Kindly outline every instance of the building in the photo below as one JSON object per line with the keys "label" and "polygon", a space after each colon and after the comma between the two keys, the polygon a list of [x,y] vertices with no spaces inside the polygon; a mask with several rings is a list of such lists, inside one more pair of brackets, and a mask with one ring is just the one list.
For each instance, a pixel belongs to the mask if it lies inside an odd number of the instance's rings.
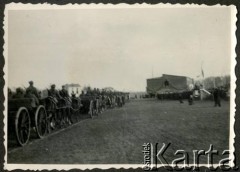
{"label": "building", "polygon": [[81,92],[80,87],[80,85],[79,84],[75,84],[71,83],[73,84],[65,84],[66,90],[68,91],[69,95],[76,94],[74,95],[79,96]]}
{"label": "building", "polygon": [[187,91],[193,88],[194,80],[191,78],[184,76],[180,76],[164,74],[160,77],[159,77],[147,79],[147,86],[146,90],[149,95],[163,94],[168,93],[177,93]]}

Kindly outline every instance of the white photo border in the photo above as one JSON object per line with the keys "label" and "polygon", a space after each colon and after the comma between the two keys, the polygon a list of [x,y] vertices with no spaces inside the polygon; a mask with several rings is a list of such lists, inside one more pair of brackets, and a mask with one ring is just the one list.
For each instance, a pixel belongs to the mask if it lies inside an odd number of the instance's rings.
{"label": "white photo border", "polygon": [[[5,99],[4,104],[5,109],[4,112],[4,144],[5,150],[4,161],[4,169],[9,171],[17,169],[28,170],[54,170],[52,169],[60,170],[64,170],[79,169],[83,170],[90,169],[106,169],[113,168],[118,169],[122,168],[126,169],[133,168],[142,168],[144,164],[81,164],[77,165],[73,164],[9,164],[7,161],[7,151],[8,153],[7,144],[7,125],[8,121],[7,117],[8,103],[7,91],[8,83],[8,10],[46,10],[81,9],[99,9],[130,8],[128,9],[135,8],[185,8],[189,7],[194,8],[200,8],[227,7],[231,8],[231,71],[230,75],[231,80],[230,97],[230,129],[229,148],[231,152],[230,156],[231,162],[229,165],[230,167],[234,167],[234,150],[235,152],[234,143],[235,133],[234,129],[235,119],[236,105],[235,101],[236,97],[235,91],[236,87],[236,81],[235,68],[237,63],[236,60],[236,56],[235,48],[237,44],[236,33],[237,28],[236,24],[237,20],[237,11],[236,6],[232,5],[221,5],[219,4],[211,6],[206,5],[188,4],[183,5],[179,4],[161,3],[152,5],[144,3],[142,4],[133,4],[131,5],[122,3],[117,5],[111,4],[97,4],[93,3],[89,4],[78,4],[56,5],[57,4],[52,5],[47,3],[41,4],[37,4],[9,3],[11,4],[6,4],[4,14],[4,51],[3,53],[5,61],[5,65],[3,70],[5,74],[4,77],[5,82],[4,91],[4,95]],[[207,167],[207,164],[200,164],[199,167]],[[218,167],[218,164],[214,164],[214,167]],[[158,168],[162,166],[164,165],[158,165]]]}

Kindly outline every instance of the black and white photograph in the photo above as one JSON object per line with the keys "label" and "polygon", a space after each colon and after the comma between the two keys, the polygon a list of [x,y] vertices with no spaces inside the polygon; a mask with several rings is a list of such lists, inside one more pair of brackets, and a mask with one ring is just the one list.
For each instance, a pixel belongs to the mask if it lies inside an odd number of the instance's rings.
{"label": "black and white photograph", "polygon": [[6,5],[4,21],[4,36],[5,82],[4,141],[6,151],[4,168],[8,170],[19,169],[39,170],[44,169],[87,169],[130,168],[142,168],[147,171],[163,166],[196,168],[202,166],[214,168],[225,165],[234,166],[234,129],[236,76],[234,71],[236,63],[236,10],[235,6],[218,5],[210,6],[205,5],[137,4],[130,5],[126,4],[101,4],[63,5],[11,3]]}

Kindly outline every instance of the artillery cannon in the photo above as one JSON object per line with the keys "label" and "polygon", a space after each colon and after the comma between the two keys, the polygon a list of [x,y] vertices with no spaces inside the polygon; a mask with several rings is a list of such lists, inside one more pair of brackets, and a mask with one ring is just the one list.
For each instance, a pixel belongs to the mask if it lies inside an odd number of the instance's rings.
{"label": "artillery cannon", "polygon": [[29,140],[30,136],[31,128],[34,128],[38,137],[42,138],[46,135],[47,131],[47,114],[44,106],[42,105],[36,105],[36,104],[32,98],[21,98],[17,99],[16,98],[12,99],[8,99],[8,136],[11,132],[15,133],[16,139],[18,144],[22,146],[26,145]]}

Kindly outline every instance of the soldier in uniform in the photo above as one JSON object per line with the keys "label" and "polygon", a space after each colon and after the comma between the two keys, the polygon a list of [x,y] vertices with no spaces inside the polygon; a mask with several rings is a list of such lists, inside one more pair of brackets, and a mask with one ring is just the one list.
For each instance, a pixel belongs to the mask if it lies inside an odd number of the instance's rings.
{"label": "soldier in uniform", "polygon": [[19,87],[19,88],[16,89],[16,93],[11,97],[13,98],[24,98],[24,93],[23,89]]}
{"label": "soldier in uniform", "polygon": [[183,103],[183,100],[182,93],[179,93],[179,102],[182,103]]}
{"label": "soldier in uniform", "polygon": [[69,94],[64,85],[62,86],[62,90],[59,91],[60,96],[66,100],[67,102],[67,104],[71,104],[71,99],[69,95]]}
{"label": "soldier in uniform", "polygon": [[39,95],[37,89],[32,85],[34,85],[33,81],[29,81],[29,86],[26,90],[26,97],[33,98],[37,106],[39,104],[39,100],[37,99],[39,99]]}
{"label": "soldier in uniform", "polygon": [[[59,94],[66,102],[66,104],[67,106],[71,106],[72,102],[72,101],[67,90],[66,91],[65,85],[63,85],[61,91],[60,89]],[[69,125],[73,123],[73,121],[71,119],[71,115],[70,108],[67,108],[66,111],[67,114],[66,115],[67,124],[69,124]]]}
{"label": "soldier in uniform", "polygon": [[9,87],[8,89],[8,98],[12,98],[13,94],[11,89]]}
{"label": "soldier in uniform", "polygon": [[189,105],[193,105],[193,95],[191,93],[189,96],[188,103],[189,101]]}
{"label": "soldier in uniform", "polygon": [[69,98],[69,96],[68,92],[63,84],[62,89],[59,93],[61,97],[62,96],[64,98]]}
{"label": "soldier in uniform", "polygon": [[125,97],[123,93],[121,95],[122,105],[126,104],[125,103]]}
{"label": "soldier in uniform", "polygon": [[51,89],[49,91],[49,96],[53,97],[56,104],[58,101],[57,99],[61,99],[62,97],[59,93],[55,88],[56,87],[54,83],[52,86],[51,84]]}
{"label": "soldier in uniform", "polygon": [[217,106],[221,107],[220,93],[220,90],[217,88],[215,88],[213,94],[215,105],[214,104],[215,108]]}

